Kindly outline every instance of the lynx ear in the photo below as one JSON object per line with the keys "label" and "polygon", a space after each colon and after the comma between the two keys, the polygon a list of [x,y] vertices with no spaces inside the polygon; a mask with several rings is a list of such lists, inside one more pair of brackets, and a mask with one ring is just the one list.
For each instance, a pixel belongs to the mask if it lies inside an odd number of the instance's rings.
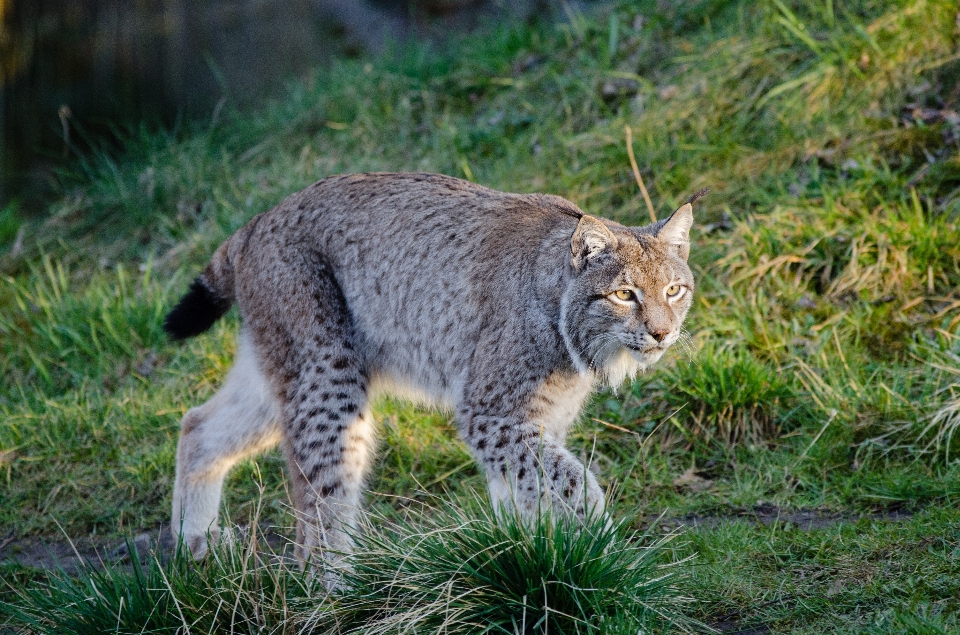
{"label": "lynx ear", "polygon": [[615,249],[618,243],[616,236],[599,220],[588,215],[583,215],[580,220],[571,240],[571,262],[574,268],[579,271],[584,267],[589,259],[604,251]]}
{"label": "lynx ear", "polygon": [[678,256],[685,260],[689,257],[690,246],[689,233],[693,223],[692,204],[686,203],[672,214],[663,224],[657,233],[659,239],[675,248]]}

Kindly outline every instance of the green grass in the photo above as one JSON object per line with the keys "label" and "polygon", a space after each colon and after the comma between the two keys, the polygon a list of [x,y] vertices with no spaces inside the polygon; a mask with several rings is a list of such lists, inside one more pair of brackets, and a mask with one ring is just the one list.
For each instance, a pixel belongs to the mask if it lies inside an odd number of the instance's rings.
{"label": "green grass", "polygon": [[61,570],[45,574],[42,582],[13,593],[7,602],[0,602],[0,611],[37,634],[133,633],[223,632],[424,633],[611,633],[615,635],[698,625],[679,610],[687,600],[676,589],[683,571],[664,548],[675,535],[651,539],[649,535],[624,535],[600,517],[576,528],[568,518],[551,524],[545,517],[529,524],[514,516],[499,519],[475,500],[460,500],[458,508],[444,502],[412,522],[394,523],[385,520],[357,535],[357,548],[349,570],[332,573],[340,586],[331,592],[292,563],[286,549],[274,550],[252,538],[233,550],[220,551],[197,565],[182,550],[165,559],[155,553],[139,554],[131,544],[132,564],[89,563],[73,576]]}
{"label": "green grass", "polygon": [[[232,313],[209,334],[178,346],[165,340],[160,318],[226,235],[285,196],[330,173],[372,170],[427,170],[462,176],[499,189],[563,194],[589,212],[640,225],[646,218],[624,145],[629,125],[640,170],[661,217],[702,186],[713,190],[698,206],[692,261],[698,287],[688,323],[689,344],[619,393],[597,395],[570,440],[575,452],[594,462],[622,520],[641,530],[658,516],[720,518],[661,548],[683,571],[678,592],[694,599],[684,614],[708,623],[766,624],[775,633],[934,633],[957,631],[960,528],[960,128],[960,67],[956,4],[945,0],[656,3],[640,0],[570,12],[562,23],[495,27],[444,49],[414,49],[396,57],[337,62],[253,114],[229,113],[174,133],[137,133],[123,154],[102,153],[79,165],[45,218],[25,223],[11,206],[0,217],[0,534],[22,544],[67,533],[77,540],[112,540],[158,526],[169,509],[178,421],[186,409],[210,397],[230,365],[238,322]],[[389,401],[377,405],[383,443],[368,502],[382,525],[416,526],[420,504],[482,493],[484,483],[446,414]],[[241,465],[227,481],[226,507],[232,517],[291,525],[280,458],[275,452]],[[845,519],[814,528],[745,521],[758,505]],[[22,588],[41,573],[4,564],[4,577]]]}
{"label": "green grass", "polygon": [[217,553],[199,566],[181,551],[164,560],[155,553],[143,554],[143,563],[134,546],[132,563],[126,567],[119,563],[89,563],[73,576],[61,571],[47,572],[40,582],[10,595],[9,602],[0,603],[0,610],[16,624],[34,633],[65,634],[113,633],[117,634],[199,632],[266,632],[295,633],[305,621],[303,615],[310,608],[307,603],[316,585],[298,570],[277,562],[274,554],[253,549]]}
{"label": "green grass", "polygon": [[443,504],[418,517],[412,532],[408,523],[387,523],[360,536],[351,569],[343,574],[344,591],[335,595],[332,614],[318,616],[317,625],[332,630],[346,619],[363,626],[363,633],[556,633],[623,633],[652,632],[676,625],[695,625],[679,610],[686,600],[676,588],[682,574],[677,562],[663,562],[665,547],[674,535],[649,540],[649,535],[618,536],[617,528],[600,519],[590,519],[580,531],[571,519],[558,519],[555,525],[541,518],[531,526],[514,516],[499,519],[487,508],[460,499],[456,508]]}

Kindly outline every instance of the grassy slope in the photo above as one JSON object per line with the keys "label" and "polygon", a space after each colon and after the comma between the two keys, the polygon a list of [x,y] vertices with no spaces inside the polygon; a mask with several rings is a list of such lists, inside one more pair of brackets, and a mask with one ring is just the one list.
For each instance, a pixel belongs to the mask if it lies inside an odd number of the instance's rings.
{"label": "grassy slope", "polygon": [[[398,61],[345,62],[293,88],[284,99],[250,116],[230,115],[178,135],[140,134],[126,155],[91,161],[43,225],[28,228],[26,255],[5,258],[7,278],[0,288],[0,525],[17,536],[54,536],[58,523],[75,536],[143,529],[166,519],[178,422],[185,409],[209,396],[230,364],[237,324],[233,314],[210,334],[179,347],[164,341],[160,318],[223,237],[286,195],[329,173],[373,170],[427,170],[459,175],[503,190],[561,193],[590,212],[637,224],[647,219],[627,160],[624,126],[632,128],[637,159],[661,216],[701,186],[714,188],[699,210],[693,263],[700,287],[688,326],[698,352],[675,357],[619,395],[598,396],[573,441],[615,486],[616,513],[643,523],[658,512],[728,514],[768,503],[856,514],[903,508],[916,513],[895,523],[868,519],[814,530],[736,523],[691,531],[680,555],[699,554],[688,585],[701,619],[730,614],[772,624],[777,632],[822,632],[827,628],[908,632],[915,621],[957,627],[960,541],[960,440],[949,435],[960,411],[960,153],[960,123],[939,113],[960,104],[956,3],[908,2],[626,3],[562,25],[495,30],[442,54],[411,54]],[[388,402],[380,407],[384,445],[370,503],[386,515],[403,512],[394,498],[483,489],[445,414],[426,414]],[[228,485],[228,508],[234,519],[249,515],[262,482],[270,518],[287,524],[279,458],[270,454],[235,471]]]}

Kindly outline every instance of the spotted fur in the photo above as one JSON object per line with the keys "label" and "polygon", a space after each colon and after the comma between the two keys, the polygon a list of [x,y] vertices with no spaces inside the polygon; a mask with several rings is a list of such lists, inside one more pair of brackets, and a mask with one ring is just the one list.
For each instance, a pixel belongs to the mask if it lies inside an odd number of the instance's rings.
{"label": "spotted fur", "polygon": [[174,337],[191,336],[235,300],[243,319],[237,359],[221,390],[207,403],[186,413],[182,423],[173,500],[173,526],[196,558],[208,551],[207,536],[217,536],[217,513],[224,475],[238,460],[280,442],[285,456],[297,515],[299,555],[305,560],[313,550],[349,551],[348,529],[354,524],[376,441],[369,403],[379,393],[396,394],[452,410],[459,431],[487,475],[492,502],[530,517],[546,507],[581,515],[604,507],[604,494],[591,472],[565,447],[566,433],[598,382],[618,384],[657,360],[677,340],[692,297],[694,282],[687,262],[692,211],[688,203],[666,220],[638,229],[586,215],[571,203],[554,195],[502,193],[447,176],[427,174],[360,174],[325,178],[253,219],[222,245],[167,324]]}

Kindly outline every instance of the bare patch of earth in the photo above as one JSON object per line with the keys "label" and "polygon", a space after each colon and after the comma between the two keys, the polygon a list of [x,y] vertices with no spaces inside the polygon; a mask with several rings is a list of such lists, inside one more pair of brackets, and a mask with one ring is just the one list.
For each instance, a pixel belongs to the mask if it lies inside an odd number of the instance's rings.
{"label": "bare patch of earth", "polygon": [[854,524],[864,519],[888,522],[894,522],[909,519],[914,513],[906,510],[891,510],[876,512],[853,513],[816,509],[782,509],[769,503],[762,503],[750,508],[739,508],[716,513],[699,514],[693,513],[676,517],[665,517],[656,524],[666,529],[700,528],[714,528],[727,523],[740,522],[768,525],[775,523],[792,525],[799,529],[807,531],[830,527],[840,524]]}
{"label": "bare patch of earth", "polygon": [[736,618],[730,618],[713,623],[712,626],[718,631],[727,635],[767,635],[772,632],[768,626],[763,624],[747,626],[742,625]]}
{"label": "bare patch of earth", "polygon": [[[11,535],[0,540],[0,563],[11,562],[27,567],[48,570],[62,570],[71,576],[90,566],[98,567],[106,563],[129,563],[134,552],[144,564],[152,554],[164,557],[173,555],[175,547],[174,539],[168,527],[162,526],[153,530],[141,533],[129,540],[90,537],[52,541],[33,538],[18,539]],[[258,535],[273,551],[280,552],[287,540],[277,528],[269,526],[258,527]],[[249,532],[249,528],[240,527],[235,530],[241,538]]]}

